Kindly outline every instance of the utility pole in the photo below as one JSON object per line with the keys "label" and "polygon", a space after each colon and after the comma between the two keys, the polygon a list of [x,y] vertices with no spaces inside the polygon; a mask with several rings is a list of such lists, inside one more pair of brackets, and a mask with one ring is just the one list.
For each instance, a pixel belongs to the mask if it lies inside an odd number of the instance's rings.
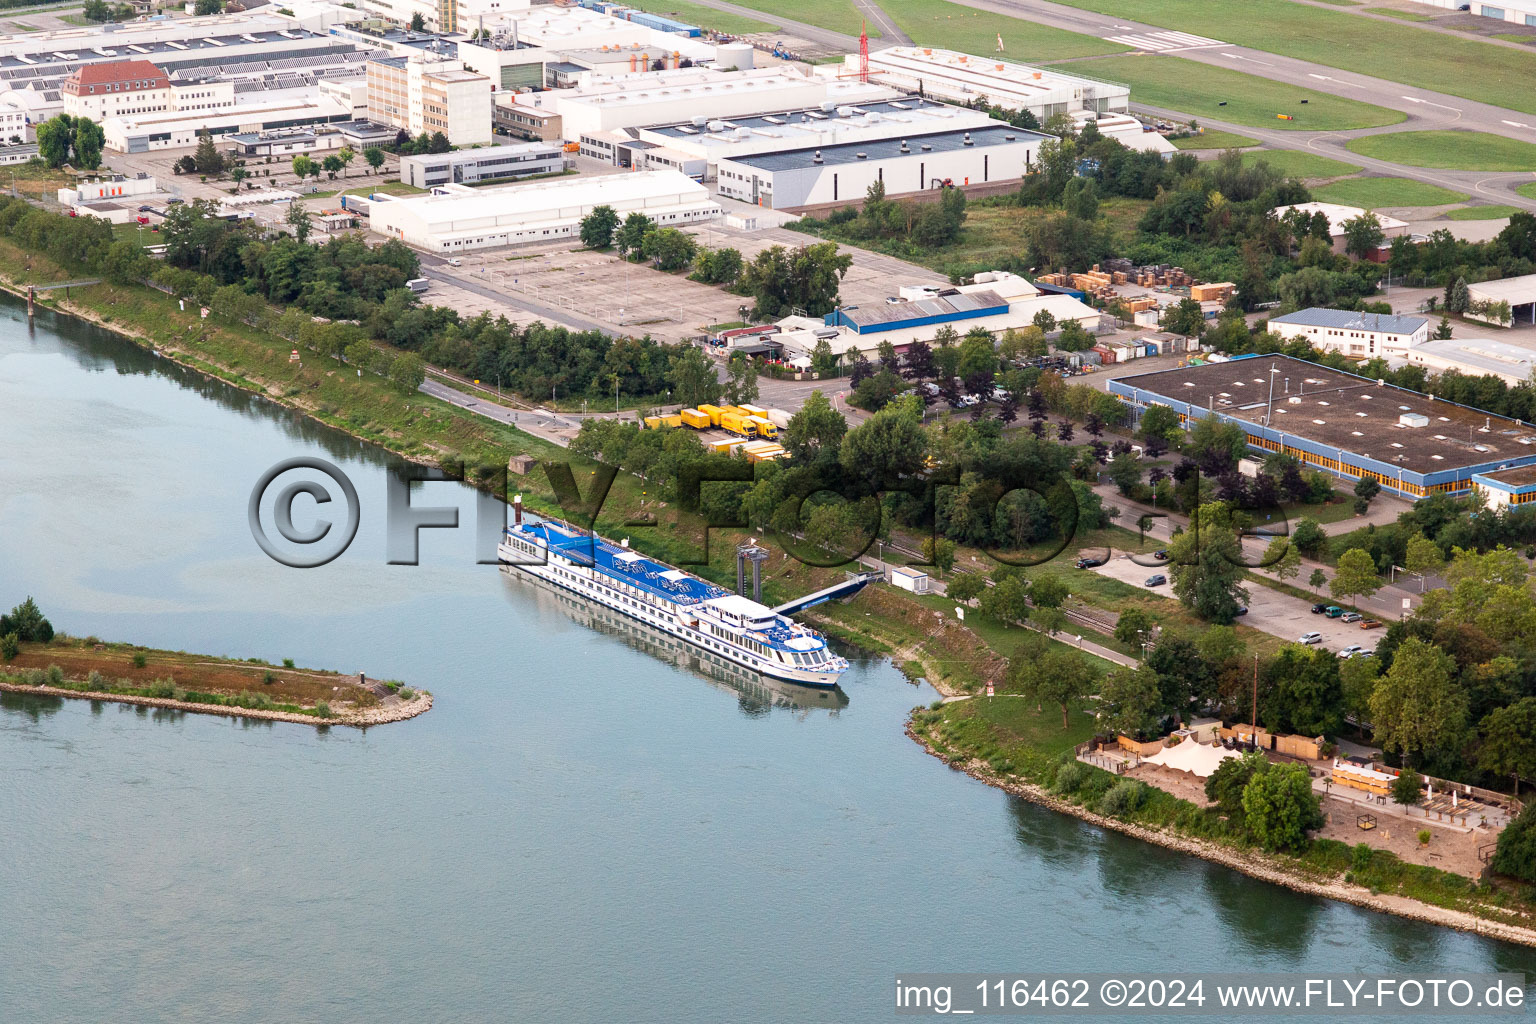
{"label": "utility pole", "polygon": [[1257,706],[1257,690],[1258,676],[1259,656],[1255,652],[1254,659],[1253,684],[1253,702],[1252,706],[1253,728],[1253,741],[1256,748],[1258,747]]}

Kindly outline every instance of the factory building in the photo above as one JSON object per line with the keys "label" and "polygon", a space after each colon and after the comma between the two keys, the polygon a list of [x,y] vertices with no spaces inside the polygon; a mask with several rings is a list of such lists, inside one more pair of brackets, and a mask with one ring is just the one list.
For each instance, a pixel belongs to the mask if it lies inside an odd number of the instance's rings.
{"label": "factory building", "polygon": [[490,79],[464,69],[458,60],[432,60],[423,55],[409,57],[395,56],[372,59],[367,62],[368,120],[404,129],[412,135],[443,133],[453,146],[483,145],[492,141],[492,93]]}
{"label": "factory building", "polygon": [[1465,0],[1415,0],[1419,4],[1454,11],[1463,11],[1483,17],[1525,26],[1536,26],[1536,0],[1501,0],[1497,3],[1469,2]]}
{"label": "factory building", "polygon": [[1429,320],[1423,317],[1358,312],[1315,307],[1273,318],[1269,322],[1269,331],[1287,339],[1304,339],[1320,351],[1341,353],[1352,358],[1367,359],[1378,357],[1401,358],[1413,347],[1427,341],[1429,336]]}
{"label": "factory building", "polygon": [[580,139],[581,153],[624,167],[672,166],[706,182],[716,180],[718,163],[723,158],[812,147],[890,139],[927,131],[960,130],[999,124],[983,112],[909,95],[850,104],[825,103],[798,109],[781,109],[740,117],[712,119],[696,115],[685,120],[618,131],[583,135]]}
{"label": "factory building", "polygon": [[1529,382],[1536,367],[1536,350],[1522,346],[1490,339],[1453,338],[1426,341],[1409,349],[1404,360],[1409,365],[1420,366],[1433,373],[1453,371],[1470,376],[1494,375],[1511,387]]}
{"label": "factory building", "polygon": [[1472,481],[1474,489],[1482,495],[1489,509],[1495,511],[1511,506],[1519,506],[1536,500],[1536,467],[1526,466],[1512,469],[1500,469],[1474,475]]}
{"label": "factory building", "polygon": [[405,156],[400,159],[400,180],[407,184],[426,189],[450,183],[468,184],[542,174],[559,173],[565,169],[564,147],[547,143],[528,142],[462,150],[441,154]]}
{"label": "factory building", "polygon": [[1167,405],[1187,427],[1191,421],[1212,416],[1243,428],[1252,447],[1264,452],[1286,452],[1306,464],[1349,479],[1372,478],[1385,489],[1415,499],[1438,493],[1461,494],[1473,488],[1475,475],[1536,465],[1536,427],[1302,360],[1278,355],[1263,355],[1111,379],[1107,387],[1139,416],[1151,405]]}
{"label": "factory building", "polygon": [[566,177],[525,184],[480,188],[451,184],[437,187],[431,195],[402,197],[379,195],[368,201],[348,196],[348,208],[368,213],[373,230],[430,252],[453,254],[478,249],[554,240],[578,236],[581,219],[599,205],[610,205],[621,218],[640,211],[661,227],[680,227],[720,217],[721,208],[701,185],[676,172],[654,171],[594,178]]}
{"label": "factory building", "polygon": [[947,185],[960,185],[1019,179],[1031,169],[1040,144],[1050,136],[998,124],[970,130],[945,131],[822,147],[761,153],[719,160],[716,185],[720,195],[781,210],[861,199],[872,182],[882,181],[889,196]]}
{"label": "factory building", "polygon": [[284,128],[309,127],[352,121],[353,111],[328,98],[307,99],[290,91],[286,94],[268,96],[254,102],[238,104],[232,109],[211,112],[171,112],[155,115],[110,118],[104,122],[105,148],[124,153],[138,153],[164,149],[192,148],[198,144],[198,136],[206,131],[217,141],[237,134],[266,132]]}
{"label": "factory building", "polygon": [[[1474,302],[1509,303],[1511,318],[1506,326],[1522,324],[1536,324],[1536,275],[1525,275],[1516,277],[1479,282],[1468,286],[1469,298]],[[1481,316],[1469,311],[1468,316],[1493,322],[1491,317]]]}
{"label": "factory building", "polygon": [[[1042,122],[1054,115],[1080,110],[1096,113],[1126,113],[1129,102],[1129,87],[1049,68],[1030,66],[999,58],[971,55],[943,49],[909,46],[896,46],[869,53],[870,80],[903,90],[960,103],[982,100],[1010,110],[1028,110]],[[817,73],[836,75],[858,75],[860,55],[849,54],[843,66],[823,65]]]}
{"label": "factory building", "polygon": [[900,354],[916,341],[932,342],[946,326],[962,334],[978,326],[997,335],[1029,326],[1040,310],[1049,310],[1059,323],[1074,319],[1090,331],[1098,329],[1101,313],[1068,295],[1042,293],[1024,278],[1002,270],[977,274],[970,284],[936,289],[902,289],[902,300],[867,306],[844,306],[821,318],[790,316],[778,322],[780,330],[772,339],[789,359],[808,357],[822,340],[828,341],[833,353],[846,362],[861,354],[873,358],[882,343],[889,342]]}

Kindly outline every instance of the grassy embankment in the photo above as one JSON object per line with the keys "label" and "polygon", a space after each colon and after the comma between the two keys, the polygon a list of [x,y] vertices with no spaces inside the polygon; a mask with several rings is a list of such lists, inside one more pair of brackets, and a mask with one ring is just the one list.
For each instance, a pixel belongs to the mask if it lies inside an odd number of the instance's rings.
{"label": "grassy embankment", "polygon": [[1471,171],[1509,172],[1529,171],[1536,166],[1536,144],[1483,132],[1452,130],[1427,130],[1387,133],[1356,138],[1346,143],[1346,148],[1357,154],[1410,166]]}
{"label": "grassy embankment", "polygon": [[914,711],[910,726],[914,737],[941,758],[985,781],[1052,806],[1264,876],[1303,885],[1329,887],[1322,893],[1372,906],[1376,895],[1404,896],[1435,908],[1466,913],[1488,921],[1528,929],[1536,898],[1530,886],[1489,885],[1434,868],[1407,864],[1388,851],[1375,850],[1365,857],[1337,840],[1313,840],[1299,853],[1262,854],[1242,827],[1214,809],[1201,807],[1157,788],[1143,787],[1137,809],[1114,815],[1106,814],[1105,795],[1122,780],[1099,768],[1082,764],[1080,779],[1065,792],[1056,787],[1059,767],[1073,761],[1073,747],[1093,735],[1092,718],[1075,708],[1064,730],[1058,707],[1038,710],[1032,702],[1002,696],[992,699],[978,698]]}
{"label": "grassy embankment", "polygon": [[1487,205],[1472,206],[1451,210],[1444,215],[1446,219],[1457,221],[1469,221],[1505,219],[1518,212],[1522,212],[1522,208],[1501,204],[1491,204]]}
{"label": "grassy embankment", "polygon": [[1357,15],[1354,11],[1334,10],[1282,0],[1244,0],[1240,17],[1234,17],[1232,6],[1196,0],[1065,0],[1068,5],[1175,30],[1203,35],[1236,44],[1421,88],[1536,114],[1536,92],[1529,87],[1536,74],[1536,54],[1457,35]]}
{"label": "grassy embankment", "polygon": [[681,0],[631,0],[628,5],[637,9],[667,17],[719,32],[735,35],[741,35],[774,31],[778,25],[730,12],[726,12]]}
{"label": "grassy embankment", "polygon": [[1188,151],[1224,150],[1234,148],[1246,148],[1260,145],[1260,140],[1229,132],[1217,130],[1207,130],[1199,134],[1170,140],[1176,149]]}
{"label": "grassy embankment", "polygon": [[[101,643],[93,637],[82,639],[58,635],[49,643],[25,643],[15,660],[0,666],[0,684],[26,691],[42,687],[55,690],[172,702],[189,710],[230,709],[301,716],[348,725],[381,706],[377,694],[356,684],[354,678],[334,672],[293,668],[291,660],[278,667],[259,659],[240,660],[152,649],[121,643]],[[394,682],[385,684],[408,706],[418,701],[423,709],[431,702],[420,693]]]}
{"label": "grassy embankment", "polygon": [[1244,163],[1250,165],[1261,161],[1287,175],[1306,180],[1317,180],[1341,177],[1361,172],[1361,167],[1302,150],[1263,150],[1243,153]]}
{"label": "grassy embankment", "polygon": [[[1229,123],[1291,131],[1330,131],[1398,124],[1407,118],[1402,112],[1295,85],[1275,81],[1174,56],[1146,54],[1103,58],[1074,64],[1067,69],[1130,85],[1135,103]],[[1291,114],[1295,120],[1280,120],[1276,114]]]}
{"label": "grassy embankment", "polygon": [[1312,190],[1314,199],[1370,209],[1433,206],[1462,202],[1470,198],[1467,194],[1410,179],[1390,177],[1365,177],[1339,180]]}

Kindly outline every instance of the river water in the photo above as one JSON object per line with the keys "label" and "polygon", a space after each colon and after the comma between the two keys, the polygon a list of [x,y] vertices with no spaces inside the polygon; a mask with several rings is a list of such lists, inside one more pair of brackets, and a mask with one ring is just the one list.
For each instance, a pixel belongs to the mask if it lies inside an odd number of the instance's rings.
{"label": "river water", "polygon": [[[835,703],[737,690],[591,624],[547,594],[474,563],[469,530],[425,532],[420,567],[385,565],[381,507],[388,456],[229,387],[204,380],[104,332],[41,315],[34,330],[13,302],[0,307],[0,603],[34,595],[60,630],[163,647],[281,660],[408,680],[437,694],[429,715],[369,731],[248,723],[73,701],[8,698],[0,709],[0,861],[0,1019],[8,1021],[887,1021],[895,973],[920,970],[1317,971],[1536,970],[1533,952],[1307,897],[1035,808],[952,772],[902,735],[906,711],[933,698],[881,661],[856,660]],[[334,460],[358,484],[362,527],[349,552],[320,570],[288,570],[258,552],[244,514],[252,484],[269,465],[302,454]],[[431,484],[423,494],[442,499],[454,485]]]}

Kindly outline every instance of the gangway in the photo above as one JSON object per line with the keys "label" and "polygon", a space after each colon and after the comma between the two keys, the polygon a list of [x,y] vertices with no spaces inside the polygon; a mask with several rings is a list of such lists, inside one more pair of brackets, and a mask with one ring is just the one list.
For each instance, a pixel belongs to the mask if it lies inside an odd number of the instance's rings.
{"label": "gangway", "polygon": [[869,583],[883,578],[883,572],[848,572],[844,581],[802,597],[791,600],[772,609],[775,613],[789,615],[831,600],[851,596],[861,590]]}

